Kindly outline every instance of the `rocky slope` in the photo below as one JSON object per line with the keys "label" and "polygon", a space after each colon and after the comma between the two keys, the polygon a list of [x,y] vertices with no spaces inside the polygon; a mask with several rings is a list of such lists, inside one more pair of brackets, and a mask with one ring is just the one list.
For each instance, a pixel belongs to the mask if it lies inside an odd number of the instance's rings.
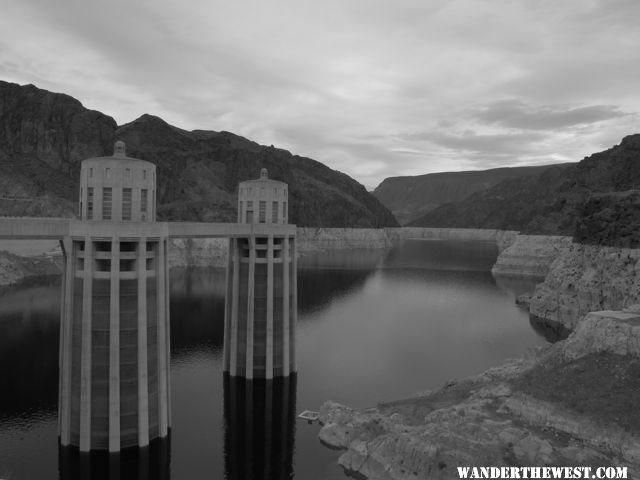
{"label": "rocky slope", "polygon": [[477,171],[445,172],[414,176],[405,176],[385,178],[381,184],[377,186],[373,193],[386,207],[390,209],[401,225],[405,225],[443,204],[462,200],[475,192],[487,189],[498,183],[507,179],[536,175],[544,171],[548,166],[500,168]]}
{"label": "rocky slope", "polygon": [[593,195],[579,209],[573,243],[567,248],[563,247],[549,268],[549,273],[543,282],[537,286],[530,302],[530,313],[536,317],[557,322],[571,330],[588,311],[606,309],[619,309],[640,302],[640,191],[631,191]]}
{"label": "rocky slope", "polygon": [[415,221],[410,225],[432,227],[468,227],[510,229],[528,233],[559,235],[573,235],[583,204],[590,196],[601,193],[622,192],[640,188],[640,134],[626,136],[620,144],[602,152],[596,153],[575,164],[549,168],[537,175],[506,180],[488,189],[474,194],[462,201],[443,205]]}
{"label": "rocky slope", "polygon": [[549,272],[551,266],[555,259],[568,250],[572,242],[572,238],[567,236],[525,235],[518,235],[510,246],[500,253],[492,269],[492,275],[497,276],[534,277],[543,280]]}
{"label": "rocky slope", "polygon": [[448,384],[443,388],[418,397],[379,405],[375,408],[360,412],[332,402],[325,403],[321,410],[320,440],[333,448],[344,449],[338,461],[349,473],[376,480],[459,479],[456,467],[488,465],[500,467],[531,465],[541,466],[580,465],[626,467],[632,479],[640,467],[640,418],[635,413],[640,391],[640,310],[637,306],[625,312],[598,312],[589,314],[568,339],[540,350],[534,355],[488,371],[479,376]]}
{"label": "rocky slope", "polygon": [[630,190],[628,191],[592,195],[582,206],[574,234],[574,238],[577,243],[593,245],[603,245],[627,248],[640,248],[640,190]]}
{"label": "rocky slope", "polygon": [[257,177],[262,166],[268,168],[271,178],[288,182],[290,198],[290,220],[302,226],[327,227],[381,227],[398,225],[391,213],[361,185],[351,178],[311,159],[294,155],[284,150],[263,146],[231,133],[199,130],[187,131],[171,126],[158,117],[145,115],[130,123],[120,126],[111,118],[99,112],[85,109],[80,102],[68,96],[39,89],[31,85],[23,86],[0,81],[0,215],[71,216],[75,211],[80,161],[93,156],[111,155],[114,140],[121,139],[126,142],[129,155],[150,161],[158,165],[158,216],[165,220],[235,221],[237,185],[240,181]]}

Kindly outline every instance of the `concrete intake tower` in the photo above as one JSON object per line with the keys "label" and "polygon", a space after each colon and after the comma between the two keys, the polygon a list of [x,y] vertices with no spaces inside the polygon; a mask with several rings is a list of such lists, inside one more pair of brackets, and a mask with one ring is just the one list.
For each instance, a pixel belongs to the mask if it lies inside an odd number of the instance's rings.
{"label": "concrete intake tower", "polygon": [[288,221],[288,187],[285,183],[269,179],[267,169],[262,169],[259,179],[239,183],[238,200],[238,223],[265,227],[260,230],[252,228],[251,235],[230,238],[225,313],[224,370],[232,376],[269,379],[286,376],[296,371],[295,350],[295,331],[297,315],[296,244],[295,229],[292,233],[276,230],[275,226],[285,226]]}
{"label": "concrete intake tower", "polygon": [[116,142],[114,157],[91,158],[81,163],[79,206],[81,222],[70,222],[68,234],[63,239],[65,258],[61,323],[59,426],[61,446],[78,446],[80,451],[105,450],[116,452],[128,447],[144,447],[153,439],[167,437],[170,426],[169,371],[169,327],[167,250],[168,224],[155,222],[156,168],[153,163],[126,157],[124,142]]}

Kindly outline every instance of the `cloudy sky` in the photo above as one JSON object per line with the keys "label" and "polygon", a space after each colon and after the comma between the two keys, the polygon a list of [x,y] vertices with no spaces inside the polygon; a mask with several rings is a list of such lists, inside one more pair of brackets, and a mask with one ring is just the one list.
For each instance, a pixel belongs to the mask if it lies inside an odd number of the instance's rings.
{"label": "cloudy sky", "polygon": [[640,0],[191,0],[187,1],[153,0],[4,0],[0,17],[0,79],[71,94],[86,106],[113,116],[120,125],[148,112],[184,129],[226,130],[315,159],[351,175],[371,189],[388,176],[579,160],[584,156],[618,143],[627,134],[640,132]]}

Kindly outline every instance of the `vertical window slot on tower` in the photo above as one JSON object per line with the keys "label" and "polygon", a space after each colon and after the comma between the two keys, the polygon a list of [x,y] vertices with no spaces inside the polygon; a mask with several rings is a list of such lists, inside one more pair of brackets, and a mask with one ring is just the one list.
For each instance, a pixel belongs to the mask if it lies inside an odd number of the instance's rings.
{"label": "vertical window slot on tower", "polygon": [[102,206],[103,210],[103,214],[102,216],[103,220],[112,220],[112,187],[103,187],[103,204]]}
{"label": "vertical window slot on tower", "polygon": [[122,220],[131,220],[132,214],[132,188],[123,188]]}
{"label": "vertical window slot on tower", "polygon": [[147,189],[141,189],[141,211],[142,213],[146,213],[147,211]]}
{"label": "vertical window slot on tower", "polygon": [[266,221],[266,201],[260,201],[259,204],[259,223],[265,223]]}
{"label": "vertical window slot on tower", "polygon": [[90,219],[89,220],[93,219],[93,209],[94,201],[93,194],[94,196],[94,191],[93,187],[88,187],[87,190],[87,219]]}

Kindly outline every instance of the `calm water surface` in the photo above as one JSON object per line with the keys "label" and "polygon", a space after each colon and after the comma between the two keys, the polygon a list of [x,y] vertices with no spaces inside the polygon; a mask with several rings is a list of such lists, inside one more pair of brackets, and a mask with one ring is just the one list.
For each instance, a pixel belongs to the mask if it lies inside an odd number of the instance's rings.
{"label": "calm water surface", "polygon": [[93,478],[169,478],[173,480],[262,478],[312,480],[346,478],[336,463],[338,453],[321,447],[317,439],[318,426],[294,418],[303,409],[317,410],[327,398],[358,407],[374,406],[378,401],[402,398],[418,391],[441,386],[446,380],[475,374],[546,342],[529,324],[528,315],[514,306],[515,295],[532,289],[532,282],[494,279],[489,272],[497,254],[495,246],[484,242],[410,241],[387,252],[375,251],[334,252],[304,258],[298,263],[299,318],[297,338],[298,374],[288,381],[247,383],[224,377],[221,371],[224,299],[224,270],[173,271],[171,284],[172,396],[172,433],[170,446],[161,445],[141,462],[134,460],[116,467],[98,458],[88,467],[73,456],[59,455],[57,444],[57,412],[59,283],[8,291],[0,299],[0,479],[85,478],[90,470]]}

